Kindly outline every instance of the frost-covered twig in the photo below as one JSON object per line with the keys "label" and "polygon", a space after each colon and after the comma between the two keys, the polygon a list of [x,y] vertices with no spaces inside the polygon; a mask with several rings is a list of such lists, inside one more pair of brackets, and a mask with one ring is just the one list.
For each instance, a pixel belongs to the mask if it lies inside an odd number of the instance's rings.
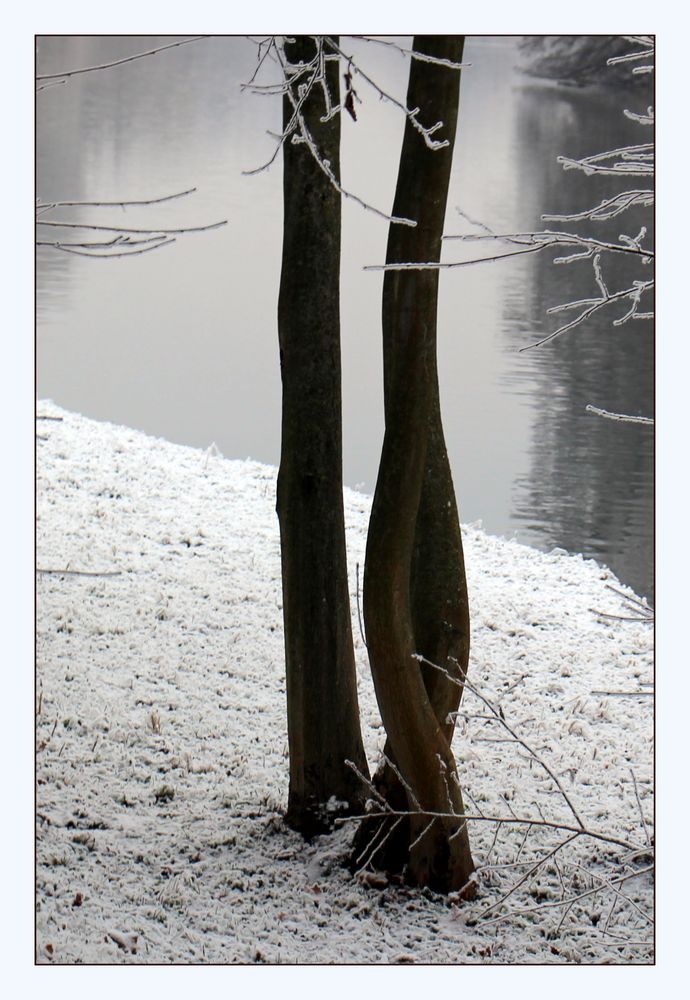
{"label": "frost-covered twig", "polygon": [[405,817],[399,815],[388,828],[383,824],[379,827],[374,835],[357,857],[355,863],[359,866],[355,874],[359,873],[372,863],[374,857],[382,848],[397,828],[403,821]]}
{"label": "frost-covered twig", "polygon": [[623,316],[613,322],[615,326],[632,318],[650,318],[650,314],[637,313],[634,308],[644,293],[652,290],[654,286],[654,280],[648,281],[634,281],[632,286],[607,295],[603,295],[599,298],[574,301],[555,306],[547,310],[547,314],[554,314],[565,310],[584,307],[579,315],[573,320],[561,326],[546,336],[535,342],[519,349],[523,352],[550,342],[584,322],[601,309],[611,303],[630,298],[634,307]]}
{"label": "frost-covered twig", "polygon": [[587,411],[608,419],[624,422],[648,425],[654,425],[654,418],[616,413],[599,408],[589,403],[585,409]]}
{"label": "frost-covered twig", "polygon": [[115,67],[143,58],[156,55],[161,52],[210,37],[206,34],[183,39],[140,53],[125,57],[106,63],[62,72],[47,74],[38,74],[35,79],[40,85],[46,81],[62,81],[76,75],[104,70]]}
{"label": "frost-covered twig", "polygon": [[459,63],[454,61],[421,53],[389,40],[370,36],[360,35],[354,35],[353,38],[362,41],[389,47],[394,49],[404,56],[408,56],[415,60],[448,67],[456,70],[468,68],[473,64],[464,62]]}
{"label": "frost-covered twig", "polygon": [[641,821],[644,832],[647,845],[651,845],[651,841],[645,818],[643,809],[640,798],[636,776],[632,768],[631,767],[630,772],[632,778],[635,796],[640,814]]}
{"label": "frost-covered twig", "polygon": [[[419,108],[410,109],[403,103],[383,89],[356,64],[330,37],[328,43],[331,49],[347,61],[352,70],[377,92],[380,98],[392,104],[402,110],[409,122],[418,132],[422,137],[425,143],[430,149],[435,150],[447,147],[449,143],[447,139],[439,140],[432,139],[432,135],[443,127],[443,122],[439,121],[430,126],[424,126],[418,121]],[[463,64],[455,64],[448,62],[447,64],[458,71]],[[417,54],[426,61],[431,61],[421,54]]]}
{"label": "frost-covered twig", "polygon": [[360,635],[364,646],[368,648],[365,636],[363,621],[360,603],[360,588],[359,573],[360,565],[358,561],[356,564],[356,599],[358,619]]}
{"label": "frost-covered twig", "polygon": [[120,227],[98,224],[70,222],[59,220],[38,220],[37,225],[52,227],[110,232],[129,234],[165,235],[203,232],[219,228],[227,224],[227,220],[199,226],[161,229],[156,227],[148,228]]}
{"label": "frost-covered twig", "polygon": [[[64,252],[92,258],[108,259],[135,255],[153,251],[162,247],[176,242],[175,238],[166,238],[161,236],[142,240],[131,240],[124,237],[119,237],[107,243],[96,242],[75,244],[58,241],[36,241],[36,247],[47,247]],[[131,248],[138,245],[137,249]]]}
{"label": "frost-covered twig", "polygon": [[519,246],[520,248],[489,256],[472,258],[467,260],[448,262],[400,262],[387,264],[365,265],[363,269],[371,271],[438,270],[449,270],[471,266],[483,263],[494,263],[504,259],[541,251],[559,246],[572,246],[578,248],[579,253],[565,257],[555,258],[554,263],[567,263],[577,259],[590,259],[598,251],[636,256],[646,262],[654,259],[654,252],[632,241],[624,241],[613,243],[569,233],[542,231],[544,232],[496,234],[490,232],[481,234],[452,234],[444,235],[443,239],[469,242],[491,240]]}
{"label": "frost-covered twig", "polygon": [[382,758],[387,765],[393,771],[408,795],[409,800],[417,812],[422,813],[423,811],[421,806],[413,790],[400,771],[396,764],[384,753],[382,753]]}
{"label": "frost-covered twig", "polygon": [[488,905],[482,912],[480,916],[483,919],[487,914],[505,903],[507,899],[511,897],[543,864],[576,839],[579,834],[575,834],[561,842],[544,856],[540,857],[516,883],[498,900]]}
{"label": "frost-covered twig", "polygon": [[[486,921],[487,924],[524,915],[533,915],[548,909],[559,908],[563,906],[570,906],[602,891],[601,884],[565,899],[541,902],[537,905],[508,911],[503,914],[497,915]],[[653,872],[655,866],[649,866],[634,872],[624,874],[610,881],[612,888],[639,876]]]}
{"label": "frost-covered twig", "polygon": [[617,847],[636,852],[642,850],[642,846],[604,832],[585,827],[563,822],[527,816],[504,816],[491,814],[438,812],[427,810],[396,810],[389,808],[380,811],[372,810],[362,814],[338,817],[333,821],[336,825],[373,818],[398,817],[432,818],[449,823],[463,824],[469,822],[473,822],[542,828],[570,833],[582,838],[588,838]]}
{"label": "frost-covered twig", "polygon": [[[117,234],[110,240],[87,240],[76,242],[69,242],[61,240],[37,240],[36,245],[83,256],[107,258],[128,256],[153,251],[174,242],[176,236],[192,233],[207,232],[227,225],[227,220],[199,226],[164,229],[154,227],[148,228],[128,227],[40,218],[36,219],[36,225],[48,228],[110,233]],[[53,208],[67,206],[85,206],[124,207],[130,205],[147,205],[183,197],[196,189],[192,189],[155,199],[143,201],[97,202],[71,202],[39,203],[37,209],[42,213]]]}
{"label": "frost-covered twig", "polygon": [[[321,90],[324,100],[324,121],[343,110],[341,105],[333,105],[325,80],[324,61],[342,55],[348,62],[348,73],[355,71],[362,75],[361,71],[329,36],[313,36],[317,52],[309,62],[291,65],[275,39],[272,48],[281,71],[282,81],[278,84],[272,84],[269,89],[271,94],[281,94],[287,97],[292,107],[291,117],[281,133],[274,137],[277,143],[273,153],[262,165],[242,172],[249,177],[268,169],[275,161],[285,142],[304,143],[320,169],[325,173],[333,187],[343,197],[351,200],[389,222],[412,226],[416,226],[415,220],[394,216],[378,209],[341,185],[328,160],[323,157],[304,120],[301,108],[316,86]],[[248,87],[256,92],[261,88],[253,81]],[[426,131],[429,135],[436,127]],[[327,45],[330,52],[324,51]],[[256,70],[252,80],[256,78]]]}
{"label": "frost-covered twig", "polygon": [[66,568],[64,569],[42,568],[37,567],[36,572],[40,574],[51,575],[69,575],[95,577],[109,577],[122,575],[122,571],[86,571],[74,570]]}
{"label": "frost-covered twig", "polygon": [[608,176],[649,176],[654,174],[654,143],[646,143],[633,146],[620,148],[578,159],[565,156],[557,156],[557,162],[561,164],[565,170],[576,169],[583,171],[588,176],[596,174]]}
{"label": "frost-covered twig", "polygon": [[[449,234],[442,236],[445,241],[456,240],[466,242],[474,242],[491,240],[513,244],[531,249],[541,250],[559,246],[572,246],[588,250],[591,254],[601,251],[631,255],[651,260],[655,257],[653,251],[642,247],[638,242],[622,238],[618,244],[590,236],[559,231],[545,230],[534,232],[524,232],[496,234],[491,232],[476,234]],[[543,216],[544,219],[551,218],[556,219],[562,217],[554,216]],[[580,216],[564,217],[564,219],[581,217]],[[589,213],[583,213],[583,218]]]}
{"label": "frost-covered twig", "polygon": [[614,586],[610,584],[606,584],[606,588],[617,594],[627,602],[640,608],[645,611],[649,611],[653,612],[654,608],[648,604],[646,600],[641,600],[633,595],[627,594]]}
{"label": "frost-covered twig", "polygon": [[197,191],[196,186],[173,194],[150,199],[138,200],[125,199],[114,201],[59,201],[47,203],[37,200],[36,210],[41,212],[64,207],[117,207],[122,208],[144,206],[148,206],[182,198]]}
{"label": "frost-covered twig", "polygon": [[428,823],[423,829],[420,833],[415,839],[409,846],[409,851],[412,851],[421,841],[427,833],[432,827],[436,821],[436,817],[432,817]]}
{"label": "frost-covered twig", "polygon": [[[641,696],[653,696],[655,692],[646,690],[630,691],[602,690],[604,689],[593,689],[589,694],[600,696],[638,697]],[[632,621],[640,619],[621,619]],[[615,616],[606,616],[610,618]]]}
{"label": "frost-covered twig", "polygon": [[624,876],[619,879],[616,884],[610,880],[596,872],[590,871],[577,862],[568,862],[572,867],[586,874],[593,879],[597,879],[618,897],[634,908],[645,921],[650,925],[654,926],[654,919],[644,912],[634,900],[627,896],[618,889],[616,885],[635,877],[641,873],[639,872],[631,873],[628,877]]}
{"label": "frost-covered twig", "polygon": [[344,762],[346,766],[350,768],[367,788],[385,811],[391,813],[392,809],[386,799],[382,796],[368,777],[364,775],[356,765],[351,761],[346,759]]}
{"label": "frost-covered twig", "polygon": [[633,206],[644,207],[651,207],[654,203],[654,191],[647,189],[637,189],[623,192],[601,202],[598,206],[575,213],[565,214],[542,214],[541,218],[545,221],[577,221],[587,219],[595,221],[606,221],[617,216]]}
{"label": "frost-covered twig", "polygon": [[502,712],[484,695],[471,683],[465,678],[463,682],[459,681],[443,668],[424,657],[416,653],[416,658],[420,661],[444,674],[451,682],[461,686],[465,686],[481,701],[488,707],[491,714],[491,718],[500,723],[516,742],[523,747],[534,760],[540,764],[555,784],[580,828],[584,827],[578,812],[563,787],[559,779],[548,765],[531,746],[524,741],[506,721]]}

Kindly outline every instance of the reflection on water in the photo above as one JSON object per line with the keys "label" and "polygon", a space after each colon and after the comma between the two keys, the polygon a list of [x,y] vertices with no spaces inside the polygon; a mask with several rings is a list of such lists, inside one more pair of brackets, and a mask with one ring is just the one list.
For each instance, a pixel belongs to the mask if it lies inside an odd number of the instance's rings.
{"label": "reflection on water", "polygon": [[[654,463],[652,430],[647,426],[608,421],[586,412],[588,402],[614,412],[653,415],[653,330],[651,321],[637,321],[614,327],[611,322],[627,312],[628,302],[607,308],[553,342],[519,356],[506,381],[514,391],[526,393],[536,403],[528,469],[516,478],[512,493],[514,518],[522,524],[521,538],[540,547],[558,545],[569,550],[585,552],[613,566],[620,576],[653,598],[651,570],[653,563],[652,515]],[[592,96],[576,92],[563,98],[557,89],[539,88],[534,94],[527,86],[517,104],[518,131],[532,143],[543,140],[544,121],[557,122],[564,151],[576,156],[645,140],[638,127],[620,117],[621,94],[603,94],[595,107]],[[530,262],[529,299],[523,286],[508,285],[503,305],[507,348],[518,348],[578,314],[560,314],[547,321],[543,312],[548,306],[598,295],[591,260],[553,266]],[[621,190],[620,180],[568,172],[565,186],[547,158],[518,157],[519,185],[523,190],[531,184],[540,192],[543,207],[563,213],[574,212],[597,204]],[[579,231],[616,242],[621,231],[635,235],[652,215],[637,210],[607,223],[580,223]],[[649,268],[614,255],[604,262],[604,276],[610,289],[630,287],[635,279],[649,279]],[[550,223],[555,228],[571,228],[573,223]],[[641,98],[626,96],[635,108]]]}
{"label": "reflection on water", "polygon": [[[225,454],[278,462],[280,393],[276,317],[282,223],[280,163],[253,177],[241,174],[269,158],[280,119],[279,101],[241,93],[255,65],[256,50],[246,39],[212,38],[110,70],[78,77],[38,95],[38,193],[44,201],[142,199],[197,186],[197,195],[184,201],[126,211],[129,225],[175,227],[228,219],[228,226],[128,260],[89,260],[40,250],[38,258],[38,393],[91,416],[122,422],[179,442],[207,446],[214,440]],[[554,266],[547,255],[531,257],[442,273],[439,309],[439,353],[446,430],[462,517],[542,548],[561,547],[598,558],[641,593],[652,596],[653,435],[648,427],[606,421],[584,412],[588,403],[621,412],[653,413],[653,347],[651,323],[610,326],[615,310],[537,350],[518,352],[554,326],[546,307],[595,293],[590,262]],[[538,85],[514,72],[514,39],[469,39],[461,89],[460,119],[446,230],[468,230],[455,206],[498,232],[541,229],[540,213],[582,210],[617,189],[609,181],[561,171],[556,155],[584,155],[646,137],[620,110],[649,103],[643,96]],[[346,201],[343,214],[342,306],[345,481],[373,491],[381,442],[380,273],[361,269],[385,259],[386,223]],[[400,114],[362,85],[357,123],[343,121],[343,183],[377,207],[391,209],[402,130]],[[45,38],[39,44],[39,73],[109,61],[168,41],[149,38]],[[405,94],[407,64],[397,53],[353,41],[350,48],[388,91]],[[638,232],[638,218],[585,227],[603,238]],[[72,219],[117,223],[121,209],[72,209]],[[458,243],[447,243],[444,260],[458,259]]]}

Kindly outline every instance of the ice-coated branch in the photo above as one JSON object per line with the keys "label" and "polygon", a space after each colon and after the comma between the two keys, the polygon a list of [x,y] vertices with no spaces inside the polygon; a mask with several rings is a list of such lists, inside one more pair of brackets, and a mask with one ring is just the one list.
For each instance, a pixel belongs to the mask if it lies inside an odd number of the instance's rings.
{"label": "ice-coated branch", "polygon": [[641,874],[640,872],[623,876],[618,879],[613,881],[606,878],[598,873],[590,871],[577,862],[568,862],[574,869],[578,870],[592,879],[596,879],[615,894],[618,899],[622,899],[634,909],[648,925],[653,926],[654,922],[653,918],[646,914],[634,900],[620,891],[616,886]]}
{"label": "ice-coated branch", "polygon": [[404,56],[408,56],[415,60],[445,66],[449,68],[458,70],[471,67],[472,63],[460,62],[460,63],[418,52],[413,49],[408,48],[390,40],[370,36],[360,35],[353,35],[352,38],[369,43],[374,43],[394,49]]}
{"label": "ice-coated branch", "polygon": [[570,309],[582,308],[580,314],[573,320],[561,326],[551,333],[530,345],[520,348],[521,352],[543,345],[553,340],[584,322],[601,309],[613,302],[630,299],[633,307],[622,317],[613,321],[613,325],[620,325],[631,318],[646,319],[651,318],[651,313],[638,313],[637,308],[642,294],[652,290],[654,286],[654,280],[644,282],[636,280],[631,287],[595,299],[579,300],[558,305],[547,310],[547,314],[553,314]]}
{"label": "ice-coated branch", "polygon": [[140,228],[132,226],[118,226],[44,218],[48,213],[57,209],[89,207],[126,209],[160,204],[186,197],[196,191],[195,187],[155,198],[141,199],[123,199],[115,201],[64,201],[44,202],[38,199],[36,205],[36,227],[69,230],[81,230],[115,234],[111,240],[83,240],[77,241],[37,239],[35,245],[53,249],[60,252],[94,258],[108,259],[146,253],[174,243],[177,236],[192,233],[209,231],[227,225],[227,220],[199,226],[166,229],[154,227]]}
{"label": "ice-coated branch", "polygon": [[374,818],[395,817],[410,817],[436,819],[449,823],[463,824],[467,822],[500,823],[506,826],[529,826],[561,831],[573,834],[572,840],[583,837],[636,852],[642,850],[644,846],[604,832],[563,822],[553,821],[539,817],[512,815],[505,816],[474,813],[435,812],[428,810],[404,810],[384,809],[380,811],[372,810],[362,814],[337,817],[333,822],[337,825]]}
{"label": "ice-coated branch", "polygon": [[[534,906],[511,910],[487,920],[486,923],[490,923],[503,920],[522,915],[532,915],[548,909],[559,908],[563,906],[570,906],[602,891],[602,887],[599,885],[583,891],[571,897],[552,901],[545,901]],[[610,881],[611,885],[619,885],[627,881],[654,871],[654,866],[649,866],[633,872],[625,873]]]}
{"label": "ice-coated branch", "polygon": [[557,162],[561,164],[565,170],[572,169],[579,169],[589,176],[596,174],[611,176],[648,176],[654,174],[654,143],[645,143],[611,150],[578,159],[562,156],[557,157]]}
{"label": "ice-coated branch", "polygon": [[36,573],[46,575],[62,575],[96,577],[110,577],[122,575],[122,570],[110,571],[98,571],[76,570],[65,568],[61,569],[47,568],[37,568]]}
{"label": "ice-coated branch", "polygon": [[641,113],[633,112],[627,109],[623,109],[624,116],[633,121],[641,125],[650,126],[654,124],[655,120],[654,112],[652,107],[648,107],[646,113]]}
{"label": "ice-coated branch", "polygon": [[[371,87],[378,93],[379,97],[399,108],[422,137],[426,145],[433,150],[444,148],[448,145],[448,140],[435,140],[430,137],[443,127],[443,122],[439,121],[430,126],[423,126],[418,120],[419,108],[410,109],[403,103],[383,89],[356,64],[332,39],[328,39],[328,43],[335,52],[348,62],[354,72],[361,77]],[[459,69],[462,64],[453,64],[453,69]],[[418,55],[426,61],[431,61],[420,54]]]}
{"label": "ice-coated branch", "polygon": [[647,612],[655,610],[646,600],[641,600],[635,596],[624,592],[609,583],[605,587],[623,598],[624,601]]}
{"label": "ice-coated branch", "polygon": [[647,425],[654,425],[654,418],[616,413],[588,404],[585,408],[587,412],[593,413],[601,417],[617,421]]}
{"label": "ice-coated branch", "polygon": [[485,907],[480,916],[483,920],[488,913],[496,909],[505,903],[528,879],[532,877],[539,868],[547,861],[553,857],[560,851],[571,843],[578,837],[577,832],[558,844],[544,856],[540,857],[516,883],[499,899]]}
{"label": "ice-coated branch", "polygon": [[273,51],[275,44],[275,38],[271,36],[255,39],[250,37],[250,41],[252,41],[258,46],[257,63],[253,74],[249,81],[242,85],[242,89],[248,89],[252,87],[266,60],[269,58],[276,62]]}
{"label": "ice-coated branch", "polygon": [[43,202],[37,199],[36,212],[43,212],[58,208],[69,207],[118,207],[123,209],[129,207],[148,206],[182,198],[197,191],[196,186],[188,189],[168,195],[150,199],[140,200],[133,200],[129,199],[114,201],[73,201]]}
{"label": "ice-coated branch", "polygon": [[654,37],[650,35],[626,35],[624,38],[632,44],[643,46],[643,50],[611,57],[607,61],[607,65],[613,65],[653,57],[655,52],[655,46]]}
{"label": "ice-coated branch", "polygon": [[[324,68],[325,61],[342,56],[348,61],[348,73],[357,69],[348,56],[344,55],[332,38],[325,36],[312,36],[316,46],[316,55],[307,62],[294,65],[289,62],[275,39],[270,47],[280,68],[282,81],[261,89],[255,81],[256,71],[247,87],[257,92],[262,89],[267,93],[280,94],[287,97],[292,107],[292,114],[281,134],[275,136],[276,148],[268,160],[258,167],[243,171],[243,175],[252,176],[270,168],[285,142],[304,143],[320,169],[325,173],[329,181],[342,197],[349,199],[387,221],[415,227],[417,221],[391,215],[378,209],[355,194],[343,188],[334,173],[329,162],[322,155],[301,114],[305,102],[316,86],[320,89],[324,99],[324,113],[321,119],[325,121],[342,111],[342,104],[334,105],[326,84]],[[331,51],[327,53],[325,46],[329,47]]]}
{"label": "ice-coated branch", "polygon": [[69,222],[58,220],[37,220],[37,225],[60,228],[88,230],[129,234],[166,235],[175,235],[207,231],[219,228],[227,224],[227,220],[199,226],[164,229],[160,228],[146,228],[120,227],[98,224]]}
{"label": "ice-coated branch", "polygon": [[[652,874],[654,863],[630,872],[630,859],[652,854],[652,837],[644,817],[635,775],[633,781],[644,841],[632,846],[627,838],[592,826],[581,818],[554,770],[517,732],[505,718],[503,711],[468,681],[464,685],[490,710],[474,717],[501,724],[513,742],[528,751],[530,762],[538,763],[552,780],[573,817],[550,819],[536,802],[528,809],[515,807],[501,795],[506,809],[480,810],[467,792],[474,809],[460,812],[422,809],[411,803],[404,809],[393,809],[373,790],[381,808],[371,807],[364,817],[339,817],[338,824],[364,818],[381,821],[357,860],[357,867],[370,866],[394,822],[415,818],[420,832],[415,842],[419,842],[436,821],[460,829],[472,823],[494,827],[484,864],[477,871],[485,873],[487,887],[498,886],[491,898],[470,917],[471,922],[480,921],[484,925],[522,915],[534,916],[556,913],[557,933],[575,906],[598,894],[613,897],[614,904],[630,906],[648,925],[653,921],[638,900],[620,889],[627,881]],[[576,856],[571,858],[573,847],[589,842],[616,848],[616,855],[608,860],[606,870],[601,870],[602,857],[600,853],[596,869]],[[516,905],[516,896],[533,892],[534,878],[549,880],[555,893],[547,889],[549,899],[534,906]],[[506,839],[512,843],[521,840],[516,856],[512,851],[505,862],[488,863],[498,844],[500,832],[512,830],[523,835]],[[451,683],[458,683],[457,678],[424,657],[416,654],[415,659],[442,672]],[[531,857],[520,857],[530,836]],[[549,831],[559,836],[545,837]]]}
{"label": "ice-coated branch", "polygon": [[36,247],[48,247],[63,252],[93,258],[108,259],[136,255],[152,251],[176,242],[175,237],[154,236],[140,240],[132,240],[122,235],[108,242],[65,243],[60,241],[36,241]]}
{"label": "ice-coated branch", "polygon": [[105,70],[115,67],[140,59],[152,56],[164,51],[211,37],[207,35],[200,35],[183,39],[159,47],[106,63],[62,72],[47,74],[38,74],[35,79],[37,83],[41,84],[45,81],[62,81],[76,75]]}
{"label": "ice-coated branch", "polygon": [[371,212],[389,222],[410,226],[416,226],[416,221],[402,217],[392,216],[378,209],[365,201],[357,195],[343,188],[335,176],[328,161],[322,157],[301,115],[299,117],[301,133],[293,138],[293,142],[305,142],[311,154],[320,168],[326,175],[333,186],[343,197],[352,200],[366,210]]}
{"label": "ice-coated branch", "polygon": [[362,773],[360,769],[351,761],[346,759],[343,763],[355,773],[358,778],[367,788],[382,808],[387,812],[392,812],[392,808],[383,796],[382,796],[368,777]]}
{"label": "ice-coated branch", "polygon": [[403,262],[387,264],[365,265],[364,270],[401,270],[454,269],[484,263],[493,263],[502,259],[540,251],[561,246],[570,246],[580,248],[577,254],[555,258],[554,263],[566,263],[576,259],[592,258],[596,251],[636,256],[647,262],[654,259],[654,251],[641,246],[639,240],[646,234],[642,232],[636,240],[622,235],[618,244],[572,233],[547,231],[527,233],[494,234],[490,231],[482,234],[452,234],[444,235],[443,239],[468,242],[493,241],[519,247],[517,249],[489,256],[472,258],[468,260],[451,262]]}
{"label": "ice-coated branch", "polygon": [[639,793],[637,780],[633,769],[631,767],[630,772],[633,784],[635,796],[646,841],[647,845],[651,845],[651,840],[644,813]]}
{"label": "ice-coated branch", "polygon": [[[465,679],[464,684],[472,693],[476,697],[486,705],[489,710],[494,721],[498,722],[511,737],[517,743],[539,764],[553,781],[577,823],[581,829],[583,824],[578,812],[557,776],[534,748],[525,742],[507,722],[502,712],[484,695],[472,684]],[[442,668],[424,659],[426,664],[444,672]]]}
{"label": "ice-coated branch", "polygon": [[595,221],[606,221],[617,216],[629,208],[636,206],[647,208],[654,205],[654,191],[649,189],[637,189],[623,192],[601,202],[598,206],[577,213],[565,214],[544,214],[540,217],[545,221],[576,221],[588,219]]}

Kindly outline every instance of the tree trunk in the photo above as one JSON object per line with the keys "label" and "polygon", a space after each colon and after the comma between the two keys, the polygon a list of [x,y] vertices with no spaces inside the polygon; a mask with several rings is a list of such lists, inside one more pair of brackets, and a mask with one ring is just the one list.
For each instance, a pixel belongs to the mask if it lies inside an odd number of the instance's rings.
{"label": "tree trunk", "polygon": [[[286,661],[290,781],[287,823],[308,835],[328,829],[335,815],[361,810],[365,790],[345,761],[351,759],[364,774],[368,773],[360,732],[347,574],[342,485],[342,459],[339,288],[341,218],[340,197],[304,143],[288,142],[284,144],[284,232],[278,315],[282,386],[282,440],[277,492],[277,511],[280,525]],[[321,122],[326,106],[318,84],[303,103],[300,111],[322,157],[339,177],[340,116]],[[284,46],[291,63],[313,60],[317,46],[312,38],[300,37]],[[333,103],[338,103],[338,62],[327,62],[325,75]],[[284,125],[293,117],[293,104],[284,97]]]}
{"label": "tree trunk", "polygon": [[[375,779],[379,789],[395,810],[463,813],[463,803],[450,744],[454,726],[447,716],[458,708],[462,689],[433,668],[421,666],[412,654],[420,654],[463,682],[469,656],[469,615],[459,520],[441,422],[436,361],[438,270],[386,271],[383,296],[384,364],[386,432],[369,530],[364,583],[364,610],[368,644],[377,696],[387,734],[386,756],[393,761],[405,784],[385,762]],[[405,131],[393,213],[417,219],[416,228],[391,224],[386,263],[439,261],[458,109],[460,72],[440,65],[412,60],[407,101],[409,108],[420,108],[418,120],[428,126],[442,118],[447,147],[432,152],[408,121]],[[429,821],[412,816],[392,830],[393,821],[363,823],[355,842],[355,854],[389,870],[405,870],[408,881],[446,891],[464,886],[473,870],[466,828],[456,821],[436,820],[424,834]],[[414,38],[414,50],[459,63],[464,40],[460,37]],[[377,850],[367,850],[375,841],[383,845]]]}

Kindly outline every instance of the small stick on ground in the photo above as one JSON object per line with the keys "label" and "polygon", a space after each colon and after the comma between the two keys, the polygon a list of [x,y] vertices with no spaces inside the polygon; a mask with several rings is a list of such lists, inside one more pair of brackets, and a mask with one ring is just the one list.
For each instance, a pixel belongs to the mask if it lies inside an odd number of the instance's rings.
{"label": "small stick on ground", "polygon": [[66,569],[43,568],[37,567],[36,572],[42,574],[65,575],[73,575],[93,577],[109,577],[122,575],[122,571],[85,571]]}

